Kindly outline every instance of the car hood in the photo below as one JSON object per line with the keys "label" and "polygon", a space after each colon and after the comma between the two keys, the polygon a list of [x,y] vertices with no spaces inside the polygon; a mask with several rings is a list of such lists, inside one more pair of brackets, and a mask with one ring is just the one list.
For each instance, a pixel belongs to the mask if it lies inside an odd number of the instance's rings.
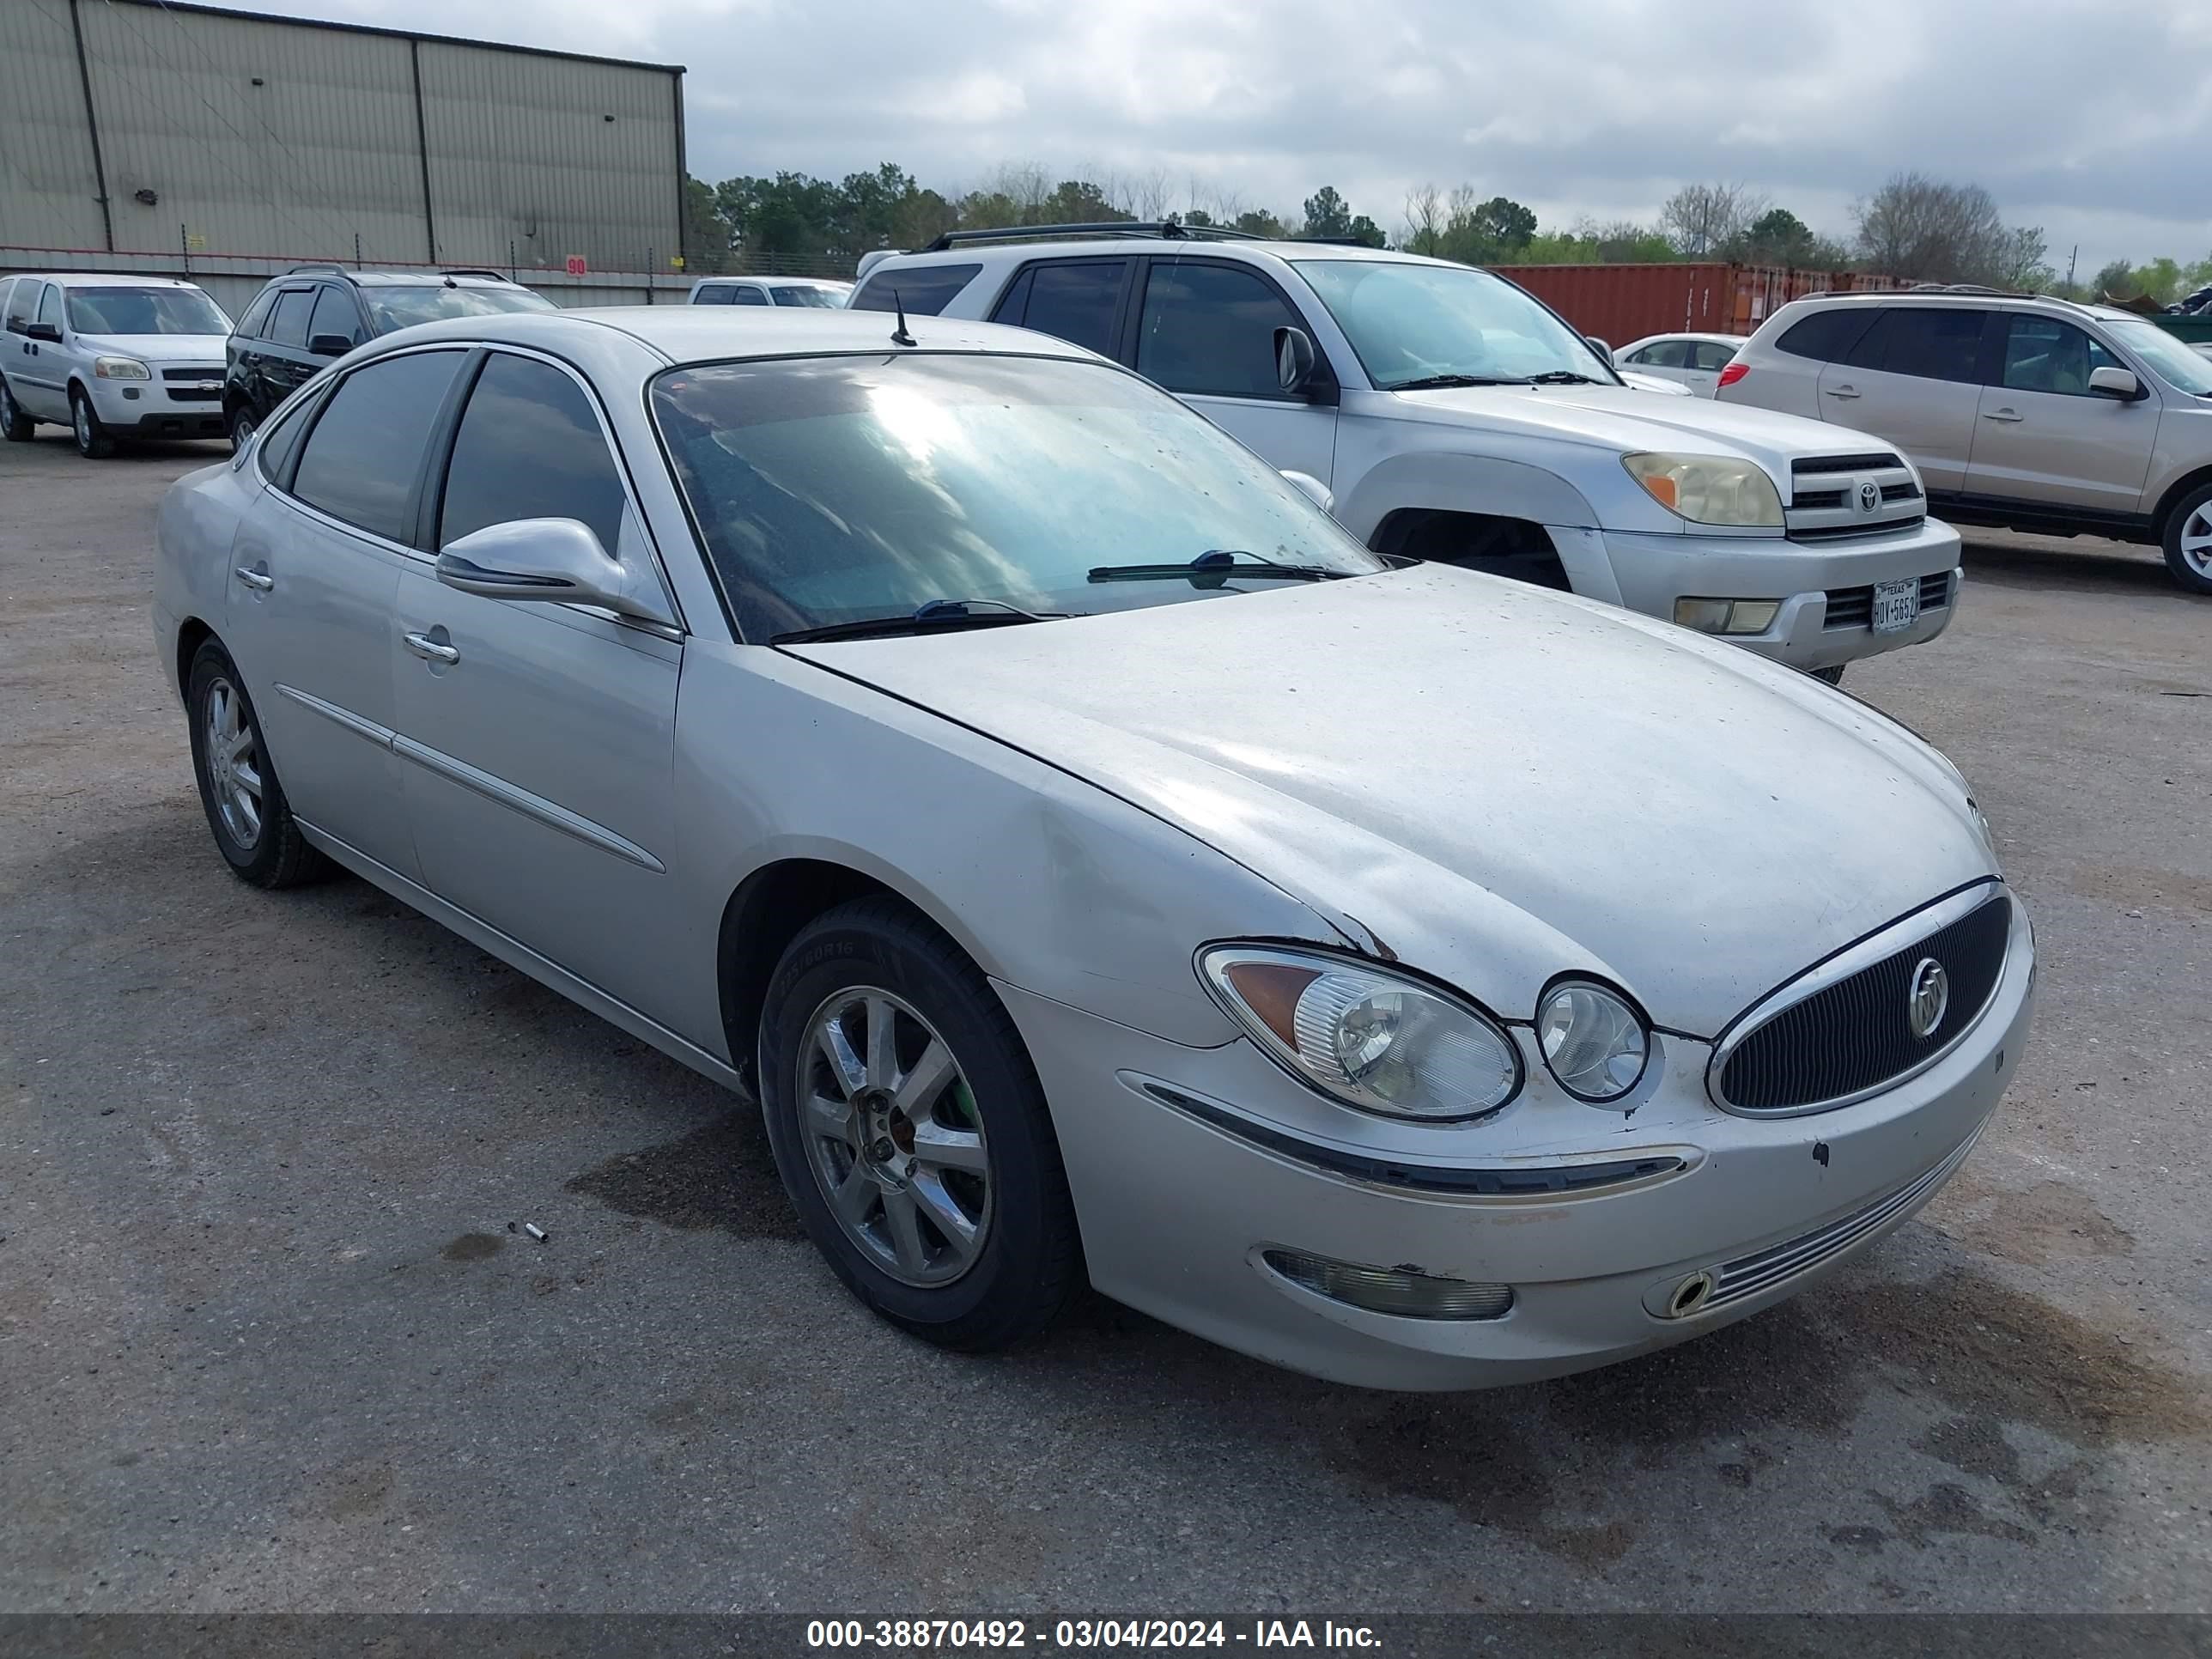
{"label": "car hood", "polygon": [[1462,387],[1389,394],[1424,416],[1494,432],[1543,435],[1628,453],[1651,451],[1738,455],[1757,461],[1773,478],[1785,500],[1790,499],[1793,458],[1856,453],[1892,447],[1832,424],[1749,405],[1697,398],[1656,399],[1635,386],[1589,386]]}
{"label": "car hood", "polygon": [[79,334],[76,337],[82,349],[93,353],[131,357],[149,364],[221,364],[225,362],[228,335],[187,336],[169,334],[100,336]]}
{"label": "car hood", "polygon": [[1422,566],[1383,574],[976,633],[793,646],[793,653],[1024,750],[1179,826],[1302,900],[1326,926],[1316,936],[1438,975],[1507,1018],[1528,1018],[1544,981],[1569,969],[1608,976],[1636,994],[1660,1026],[1709,1037],[1752,1000],[1847,943],[1996,868],[1957,772],[1931,748],[1856,700],[1743,653],[1618,610],[1447,567]]}

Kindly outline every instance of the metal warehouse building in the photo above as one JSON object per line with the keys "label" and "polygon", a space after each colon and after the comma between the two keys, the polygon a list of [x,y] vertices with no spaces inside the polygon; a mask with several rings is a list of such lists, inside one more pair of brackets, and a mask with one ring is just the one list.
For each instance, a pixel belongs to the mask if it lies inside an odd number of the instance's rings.
{"label": "metal warehouse building", "polygon": [[301,261],[495,268],[565,303],[622,303],[681,295],[684,161],[682,69],[466,41],[382,28],[289,20],[162,0],[0,0],[0,270],[112,269],[191,276],[235,314],[267,277]]}

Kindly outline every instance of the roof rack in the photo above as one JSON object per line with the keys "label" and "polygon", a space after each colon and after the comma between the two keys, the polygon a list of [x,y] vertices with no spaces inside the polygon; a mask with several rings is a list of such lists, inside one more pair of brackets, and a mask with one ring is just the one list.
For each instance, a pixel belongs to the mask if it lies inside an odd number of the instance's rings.
{"label": "roof rack", "polygon": [[1249,232],[1218,226],[1189,226],[1173,222],[1115,221],[1110,222],[1008,227],[946,231],[914,252],[945,252],[958,246],[995,241],[1052,239],[1079,236],[1243,240],[1269,240]]}
{"label": "roof rack", "polygon": [[1920,283],[1903,291],[1913,293],[1936,293],[1986,296],[1990,297],[2039,298],[2051,297],[2022,290],[2007,289],[1988,285],[1960,283]]}
{"label": "roof rack", "polygon": [[437,274],[443,276],[464,276],[490,279],[503,283],[511,283],[512,279],[503,272],[489,269],[461,267],[441,269]]}
{"label": "roof rack", "polygon": [[311,263],[295,266],[287,270],[286,275],[311,274],[328,274],[344,276],[348,274],[343,266],[334,263]]}

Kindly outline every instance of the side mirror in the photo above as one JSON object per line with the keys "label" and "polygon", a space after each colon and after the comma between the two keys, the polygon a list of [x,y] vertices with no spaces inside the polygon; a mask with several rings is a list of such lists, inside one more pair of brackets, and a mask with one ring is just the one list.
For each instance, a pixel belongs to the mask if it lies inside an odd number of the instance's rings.
{"label": "side mirror", "polygon": [[52,324],[34,321],[27,325],[25,331],[30,339],[60,344],[63,335],[58,326]]}
{"label": "side mirror", "polygon": [[435,568],[437,580],[460,591],[492,599],[583,604],[600,606],[628,617],[673,627],[675,622],[653,577],[641,579],[606,553],[592,530],[574,519],[550,518],[518,520],[487,526],[454,540],[439,556]]}
{"label": "side mirror", "polygon": [[2136,376],[2128,369],[2114,367],[2101,367],[2092,370],[2089,379],[2089,389],[2092,393],[2120,400],[2133,400],[2141,395],[2142,388]]}
{"label": "side mirror", "polygon": [[1278,326],[1273,332],[1279,383],[1283,392],[1294,394],[1305,390],[1313,374],[1317,357],[1312,341],[1304,330],[1293,326]]}
{"label": "side mirror", "polygon": [[309,340],[307,349],[311,355],[321,356],[341,356],[353,349],[354,343],[349,337],[341,334],[327,333],[313,335]]}
{"label": "side mirror", "polygon": [[1325,513],[1333,513],[1334,502],[1333,492],[1316,477],[1301,471],[1285,469],[1281,471],[1281,476],[1312,501]]}
{"label": "side mirror", "polygon": [[1602,361],[1610,365],[1614,363],[1613,351],[1608,343],[1601,337],[1594,336],[1584,336],[1585,342],[1599,356]]}

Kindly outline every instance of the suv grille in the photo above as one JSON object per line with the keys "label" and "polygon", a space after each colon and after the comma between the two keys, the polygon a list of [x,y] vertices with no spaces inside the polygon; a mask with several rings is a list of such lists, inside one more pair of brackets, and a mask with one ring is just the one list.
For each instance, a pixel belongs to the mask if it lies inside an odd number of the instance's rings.
{"label": "suv grille", "polygon": [[1822,540],[1894,532],[1917,524],[1924,518],[1924,504],[1919,486],[1906,465],[1893,453],[1861,453],[1833,456],[1795,458],[1791,464],[1792,491],[1784,515],[1788,536],[1798,540]]}
{"label": "suv grille", "polygon": [[[1873,587],[1869,585],[1827,591],[1825,629],[1861,629],[1871,627]],[[1919,605],[1923,612],[1947,606],[1950,599],[1951,572],[1925,574],[1919,580]]]}
{"label": "suv grille", "polygon": [[[1883,959],[1781,1009],[1743,1036],[1729,1039],[1716,1080],[1717,1098],[1729,1109],[1748,1114],[1790,1113],[1861,1097],[1912,1073],[1945,1051],[1978,1018],[2002,976],[2012,925],[2010,897],[2001,890],[1966,915]],[[1911,985],[1919,963],[1929,957],[1941,964],[1949,978],[1948,1003],[1936,1027],[1925,1037],[1914,1035],[1909,1022]]]}

